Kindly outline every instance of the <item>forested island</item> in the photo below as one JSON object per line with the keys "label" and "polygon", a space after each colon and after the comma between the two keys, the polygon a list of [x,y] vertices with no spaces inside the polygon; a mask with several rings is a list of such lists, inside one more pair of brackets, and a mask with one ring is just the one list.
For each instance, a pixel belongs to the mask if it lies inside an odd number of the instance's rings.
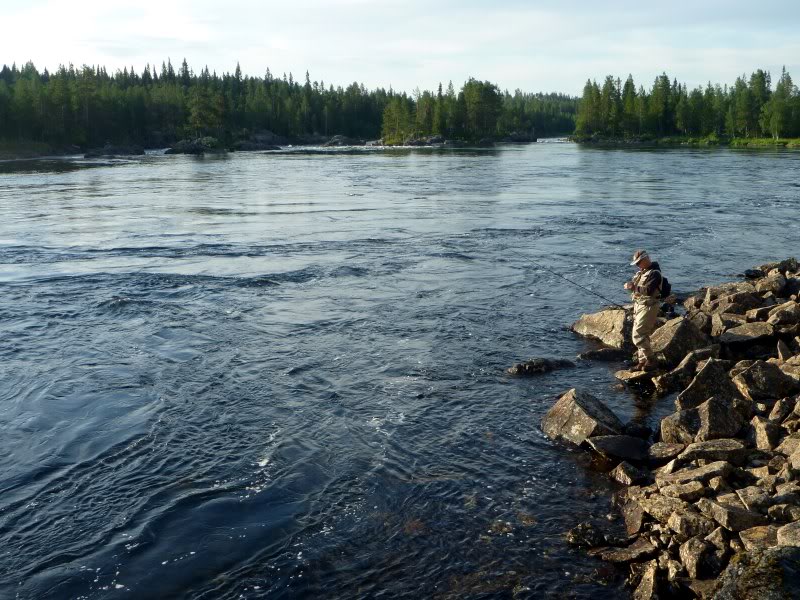
{"label": "forested island", "polygon": [[100,66],[62,66],[52,73],[39,70],[30,62],[20,68],[4,65],[0,73],[0,150],[26,149],[36,152],[69,147],[92,148],[113,144],[164,147],[192,138],[213,139],[207,143],[233,149],[258,149],[260,143],[320,143],[334,136],[360,141],[383,139],[385,144],[402,144],[429,136],[473,142],[506,139],[531,140],[536,135],[563,135],[573,132],[578,99],[559,94],[502,93],[496,84],[470,79],[457,92],[452,83],[433,92],[415,90],[411,95],[381,88],[370,90],[355,82],[344,88],[313,80],[307,72],[303,81],[296,80],[291,73],[277,78],[268,69],[262,78],[243,75],[238,65],[233,73],[216,74],[206,67],[195,74],[185,59],[177,70],[168,59],[157,69],[148,64],[140,74],[132,68],[110,73]]}
{"label": "forested island", "polygon": [[784,68],[773,89],[770,72],[759,69],[748,77],[740,76],[732,86],[708,85],[690,90],[665,74],[657,76],[649,92],[642,86],[637,87],[630,74],[624,84],[609,74],[601,87],[594,81],[587,81],[579,104],[574,140],[585,142],[628,143],[654,142],[667,143],[714,144],[727,143],[735,146],[764,145],[800,146],[800,131],[800,95],[789,74]]}

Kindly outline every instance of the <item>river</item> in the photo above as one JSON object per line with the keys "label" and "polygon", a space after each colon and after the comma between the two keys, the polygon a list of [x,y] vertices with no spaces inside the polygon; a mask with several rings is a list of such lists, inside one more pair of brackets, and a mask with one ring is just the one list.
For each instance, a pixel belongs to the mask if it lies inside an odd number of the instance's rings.
{"label": "river", "polygon": [[506,377],[504,369],[531,356],[573,357],[590,346],[565,329],[580,313],[596,310],[603,302],[538,268],[529,258],[621,303],[631,251],[644,246],[658,260],[677,292],[728,279],[752,265],[797,254],[800,152],[711,149],[633,150],[588,148],[553,142],[482,150],[308,150],[199,157],[151,155],[131,160],[62,159],[0,163],[0,598],[45,598],[600,598],[619,593],[620,582],[607,567],[566,546],[562,533],[587,517],[605,520],[612,488],[581,453],[550,442],[537,425],[558,394],[578,385],[601,397],[623,418],[651,423],[670,410],[671,398],[650,402],[614,390],[613,364],[586,364],[525,381]]}

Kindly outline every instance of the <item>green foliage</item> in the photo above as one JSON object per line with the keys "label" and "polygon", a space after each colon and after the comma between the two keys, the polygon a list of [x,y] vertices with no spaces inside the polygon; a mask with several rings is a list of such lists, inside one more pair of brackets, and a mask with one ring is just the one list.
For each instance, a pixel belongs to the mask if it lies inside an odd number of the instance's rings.
{"label": "green foliage", "polygon": [[601,89],[595,81],[587,81],[577,111],[575,134],[578,139],[587,139],[591,137],[635,139],[640,141],[648,137],[684,140],[701,140],[692,143],[707,143],[702,140],[745,138],[757,138],[768,135],[775,139],[800,136],[800,95],[785,68],[773,92],[770,73],[759,69],[747,79],[741,75],[731,87],[710,84],[688,91],[686,86],[670,81],[666,73],[656,77],[649,92],[640,87],[638,93],[630,75],[621,89],[619,80],[608,75]]}

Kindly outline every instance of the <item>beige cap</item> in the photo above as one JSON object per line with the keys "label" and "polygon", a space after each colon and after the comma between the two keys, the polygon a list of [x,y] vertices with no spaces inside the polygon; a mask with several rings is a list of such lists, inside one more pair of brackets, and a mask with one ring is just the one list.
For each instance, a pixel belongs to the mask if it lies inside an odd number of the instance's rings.
{"label": "beige cap", "polygon": [[636,251],[633,255],[633,259],[630,265],[632,266],[636,265],[645,258],[649,258],[647,251],[641,249]]}

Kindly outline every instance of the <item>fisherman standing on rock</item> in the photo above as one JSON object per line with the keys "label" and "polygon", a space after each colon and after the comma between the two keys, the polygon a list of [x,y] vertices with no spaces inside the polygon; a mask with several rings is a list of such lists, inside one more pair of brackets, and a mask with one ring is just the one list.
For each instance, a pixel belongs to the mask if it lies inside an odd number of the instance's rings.
{"label": "fisherman standing on rock", "polygon": [[630,265],[636,265],[639,270],[632,279],[624,284],[624,289],[632,291],[634,306],[634,317],[632,335],[633,342],[637,349],[638,364],[631,370],[638,371],[647,371],[655,369],[657,365],[652,351],[650,337],[654,330],[659,312],[662,297],[670,292],[662,288],[670,286],[661,274],[659,264],[652,261],[645,250],[637,250]]}

